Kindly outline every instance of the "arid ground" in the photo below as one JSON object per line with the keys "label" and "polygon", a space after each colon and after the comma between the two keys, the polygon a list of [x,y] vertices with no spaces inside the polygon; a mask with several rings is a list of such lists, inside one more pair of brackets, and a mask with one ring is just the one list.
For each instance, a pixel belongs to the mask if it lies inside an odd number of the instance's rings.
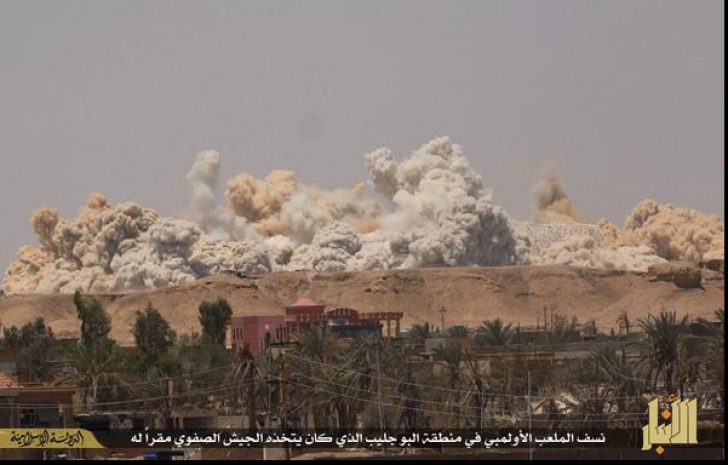
{"label": "arid ground", "polygon": [[[285,307],[304,294],[329,308],[349,307],[362,311],[400,311],[404,313],[403,328],[427,321],[439,327],[441,319],[440,308],[445,307],[446,326],[458,324],[476,326],[483,320],[497,317],[524,326],[535,326],[538,318],[543,322],[543,308],[548,307],[583,322],[594,318],[601,332],[609,332],[621,311],[626,311],[633,322],[665,308],[692,317],[709,317],[724,304],[724,275],[704,270],[702,288],[680,289],[675,284],[656,280],[645,273],[635,273],[589,270],[563,266],[505,266],[489,268],[469,267],[407,270],[316,273],[312,272],[283,272],[248,278],[240,278],[230,275],[205,277],[184,285],[142,292],[131,292],[98,296],[112,319],[112,337],[123,345],[133,344],[132,325],[136,311],[143,309],[150,303],[161,312],[179,334],[200,330],[197,307],[202,300],[223,297],[229,301],[236,315],[282,314]],[[79,326],[71,295],[34,295],[8,295],[0,299],[0,319],[3,326],[20,325],[41,315],[60,338],[79,335]]]}

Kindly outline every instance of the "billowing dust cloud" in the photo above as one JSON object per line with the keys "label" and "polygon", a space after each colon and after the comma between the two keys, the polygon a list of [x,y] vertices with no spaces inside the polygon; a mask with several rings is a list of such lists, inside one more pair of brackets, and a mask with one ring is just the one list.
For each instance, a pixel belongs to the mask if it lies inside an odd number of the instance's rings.
{"label": "billowing dust cloud", "polygon": [[667,204],[660,204],[652,200],[644,200],[637,204],[627,217],[621,229],[604,218],[595,223],[578,211],[566,193],[564,186],[554,173],[537,183],[533,190],[536,224],[527,224],[527,234],[531,239],[530,257],[533,264],[562,264],[590,268],[644,271],[651,265],[671,260],[699,262],[724,256],[724,224],[716,215],[706,215],[691,209]]}
{"label": "billowing dust cloud", "polygon": [[553,172],[544,179],[536,183],[532,191],[534,202],[536,209],[535,220],[540,223],[589,223],[590,221],[586,215],[576,210],[566,192],[566,190],[559,178]]}
{"label": "billowing dust cloud", "polygon": [[314,270],[318,271],[410,268],[439,265],[565,264],[584,267],[644,271],[649,265],[673,259],[698,261],[723,256],[723,221],[688,209],[645,200],[636,206],[621,229],[605,220],[593,223],[575,208],[556,176],[550,176],[533,187],[536,211],[533,222],[516,221],[494,202],[480,175],[472,169],[461,148],[446,137],[433,139],[400,161],[385,147],[364,155],[370,182],[341,189],[327,189],[301,183],[294,172],[275,170],[261,180],[245,172],[231,178],[222,190],[220,180],[220,155],[212,150],[198,154],[187,176],[192,193],[188,214],[179,219],[161,217],[154,211],[130,201],[113,205],[101,194],[91,194],[75,219],[62,218],[53,207],[40,207],[30,220],[40,246],[23,246],[5,273],[3,286],[6,293],[106,292],[118,290],[155,288],[182,283],[204,276],[234,270],[253,275],[280,270]]}

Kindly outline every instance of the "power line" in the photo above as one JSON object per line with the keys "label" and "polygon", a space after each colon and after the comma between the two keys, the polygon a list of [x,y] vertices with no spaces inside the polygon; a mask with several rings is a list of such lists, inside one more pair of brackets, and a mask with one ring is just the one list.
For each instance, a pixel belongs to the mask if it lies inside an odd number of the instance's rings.
{"label": "power line", "polygon": [[[228,391],[234,387],[240,387],[249,385],[251,382],[246,383],[232,383],[214,387],[188,391],[174,396],[175,398],[186,397],[191,397],[197,395]],[[101,406],[105,406],[129,404],[134,404],[152,401],[164,400],[168,396],[154,396],[156,397],[151,397],[128,400],[107,402],[93,403],[85,408],[91,407],[94,408]],[[59,406],[77,406],[74,404],[61,403],[45,404],[27,404],[23,403],[15,406],[0,406],[0,408],[21,406],[22,407],[26,407],[45,408]]]}
{"label": "power line", "polygon": [[[471,419],[478,419],[477,415],[462,414],[455,412],[444,412],[435,410],[404,406],[396,404],[386,403],[382,402],[382,406],[388,407],[392,407],[404,410],[412,410],[441,415],[461,417]],[[601,423],[618,421],[622,418],[602,419],[563,419],[557,420],[541,418],[534,418],[533,421],[569,423],[588,423],[590,422]],[[378,402],[371,400],[363,399],[334,392],[319,388],[319,392],[370,404],[375,404]],[[303,387],[311,387],[307,385],[294,382],[294,381],[281,379],[281,381],[296,385]],[[642,415],[638,418],[644,419],[648,418],[648,414],[636,414],[634,415]],[[627,414],[623,413],[616,413],[610,415],[614,415],[623,416]],[[590,414],[593,415],[609,415],[611,414]],[[588,414],[577,414],[570,415],[590,415]],[[468,409],[473,407],[464,407]],[[704,410],[703,414],[707,413]],[[526,412],[519,412],[522,414]]]}
{"label": "power line", "polygon": [[[371,394],[370,390],[322,379],[299,374],[297,376],[316,383],[332,385],[345,388],[349,390]],[[423,403],[431,405],[436,405],[451,406],[446,402],[441,402],[433,400],[422,400],[400,395],[378,392],[377,395],[405,401],[416,400]],[[580,401],[599,400],[611,401],[616,400],[638,400],[643,398],[642,396],[616,397],[607,396],[603,398],[579,398]],[[531,396],[525,396],[533,400],[547,401],[550,400],[559,400],[554,396],[545,396],[541,397]],[[497,410],[501,413],[507,413],[516,414],[525,412],[511,410],[507,411],[503,410]],[[296,384],[302,385],[310,389],[319,390],[317,386],[312,384]],[[573,413],[554,412],[555,415],[570,415]],[[334,392],[334,395],[347,397],[342,393]],[[623,413],[623,415],[643,415],[634,413]],[[366,398],[352,397],[353,398],[364,401]],[[715,390],[713,391],[700,391],[704,393],[711,392],[719,392]],[[467,394],[474,391],[468,390]],[[469,406],[465,408],[476,408]],[[290,382],[285,380],[282,382]]]}
{"label": "power line", "polygon": [[[83,389],[78,387],[69,387],[65,388],[61,386],[42,388],[27,388],[20,385],[17,389],[25,393],[42,393],[57,392],[79,389]],[[230,367],[225,366],[215,368],[186,374],[173,377],[160,378],[160,382],[162,379],[183,380],[187,381],[189,377],[193,377],[201,374],[215,372],[223,370],[229,370]],[[157,383],[149,382],[137,382],[139,383],[120,384],[104,385],[97,388],[97,391],[102,390],[110,390],[120,388],[127,388],[146,385],[153,386],[157,386]],[[207,381],[214,381],[212,378]]]}
{"label": "power line", "polygon": [[[384,381],[389,381],[394,383],[439,391],[443,391],[459,393],[470,393],[471,389],[459,389],[418,383],[414,383],[386,377],[378,377],[356,370],[349,370],[333,365],[301,357],[289,353],[284,356],[286,356],[312,364],[321,366],[332,369],[358,374],[365,377],[375,379],[380,379]],[[503,392],[489,391],[489,396],[494,397],[517,398],[527,398],[528,396],[513,395]],[[626,379],[646,382],[651,382],[652,378],[637,379],[639,378],[628,378]],[[700,382],[719,381],[707,379]],[[634,397],[624,397],[624,399],[630,399]],[[543,397],[544,400],[550,397]]]}

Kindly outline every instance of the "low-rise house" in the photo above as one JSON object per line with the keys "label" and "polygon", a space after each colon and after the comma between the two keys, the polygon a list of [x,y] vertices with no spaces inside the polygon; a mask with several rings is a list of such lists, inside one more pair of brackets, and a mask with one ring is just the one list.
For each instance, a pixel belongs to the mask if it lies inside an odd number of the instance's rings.
{"label": "low-rise house", "polygon": [[[70,427],[74,425],[73,416],[74,406],[78,400],[77,389],[52,386],[39,383],[20,383],[7,373],[0,371],[0,428],[57,428]],[[44,457],[42,450],[24,450],[22,455],[17,455],[18,451],[12,450],[0,450],[0,459],[22,458],[27,459],[40,459]]]}

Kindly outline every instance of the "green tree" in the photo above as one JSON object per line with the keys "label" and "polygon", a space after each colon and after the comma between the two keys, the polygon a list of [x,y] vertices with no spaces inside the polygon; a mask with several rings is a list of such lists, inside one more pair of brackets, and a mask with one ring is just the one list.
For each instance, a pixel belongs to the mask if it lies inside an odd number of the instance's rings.
{"label": "green tree", "polygon": [[45,325],[45,321],[42,317],[38,317],[35,321],[29,322],[24,325],[20,328],[16,326],[8,327],[3,328],[3,334],[4,338],[0,342],[0,347],[15,348],[22,348],[27,347],[34,342],[41,336],[48,334],[52,335],[51,329]]}
{"label": "green tree", "polygon": [[[226,382],[225,376],[233,371],[229,364],[229,359],[226,349],[221,345],[213,342],[206,337],[202,337],[196,333],[189,335],[185,334],[180,337],[178,343],[163,360],[169,360],[173,362],[170,366],[174,373],[182,377],[183,381],[179,387],[179,392],[196,391],[212,388]],[[191,402],[195,398],[188,398]]]}
{"label": "green tree", "polygon": [[613,343],[592,348],[589,358],[595,367],[599,375],[594,375],[594,379],[603,379],[602,391],[609,400],[611,406],[616,406],[618,412],[623,413],[640,412],[644,402],[641,395],[647,387],[644,381],[644,376],[635,365],[628,360],[627,353],[624,346],[617,343]]}
{"label": "green tree", "polygon": [[445,413],[446,417],[447,427],[452,427],[456,426],[460,416],[459,407],[459,403],[463,400],[460,395],[456,390],[460,388],[461,382],[461,367],[468,357],[461,345],[457,344],[440,346],[435,350],[438,360],[444,362],[444,365],[441,376],[441,381],[445,389],[441,393],[446,405],[446,409]]}
{"label": "green tree", "polygon": [[18,362],[21,374],[29,381],[45,381],[53,378],[53,373],[48,363],[58,350],[57,340],[50,327],[46,326],[43,318],[39,317],[35,321],[27,323],[19,329],[15,326],[3,329],[4,337],[0,344],[4,347],[21,349]]}
{"label": "green tree", "polygon": [[232,310],[228,302],[221,297],[214,301],[203,301],[199,307],[199,320],[203,330],[203,336],[215,343],[224,347],[225,343],[225,330],[232,314]]}
{"label": "green tree", "polygon": [[598,334],[598,327],[595,320],[593,318],[588,320],[583,324],[582,329],[582,333],[584,337],[589,338],[595,338]]}
{"label": "green tree", "polygon": [[81,344],[87,346],[92,344],[96,341],[108,338],[111,327],[110,319],[100,302],[96,297],[84,298],[78,290],[74,295],[74,302],[79,320],[81,320]]}
{"label": "green tree", "polygon": [[651,315],[647,318],[638,320],[639,327],[643,330],[644,339],[639,343],[649,351],[643,358],[643,362],[649,365],[648,371],[653,378],[653,387],[656,388],[658,380],[662,377],[667,394],[673,393],[675,371],[678,363],[680,337],[684,332],[688,321],[687,314],[678,320],[675,310],[671,312],[663,310],[657,316]]}
{"label": "green tree", "polygon": [[233,376],[236,381],[237,393],[240,404],[243,404],[243,411],[244,417],[247,417],[247,428],[249,432],[254,433],[258,430],[258,401],[260,396],[261,378],[256,360],[251,353],[247,345],[239,355],[239,359],[237,364],[233,371]]}
{"label": "green tree", "polygon": [[433,333],[433,329],[429,323],[430,322],[426,322],[422,324],[414,324],[410,329],[407,334],[407,338],[409,342],[413,345],[418,346],[424,346],[425,340],[431,337]]}
{"label": "green tree", "polygon": [[725,372],[725,363],[724,359],[725,345],[725,332],[724,309],[719,309],[714,312],[714,317],[713,321],[702,319],[698,320],[703,333],[707,338],[707,354],[702,362],[706,369],[706,378],[711,381],[718,381],[720,398],[724,400]]}
{"label": "green tree", "polygon": [[117,401],[132,398],[140,393],[135,388],[135,379],[129,372],[127,364],[121,348],[112,339],[104,338],[89,344],[78,344],[70,350],[70,357],[77,371],[72,375],[72,379],[77,386],[83,389],[83,400],[85,404],[101,402]]}
{"label": "green tree", "polygon": [[511,323],[506,324],[499,318],[483,321],[481,325],[476,331],[475,341],[477,345],[483,346],[486,345],[497,346],[509,344],[513,338],[514,334]]}
{"label": "green tree", "polygon": [[137,346],[144,358],[150,362],[155,363],[175,344],[176,338],[176,334],[171,328],[167,321],[150,303],[147,309],[143,312],[137,310],[134,328],[134,335]]}
{"label": "green tree", "polygon": [[89,403],[113,401],[129,398],[139,394],[138,389],[132,389],[135,379],[130,370],[128,360],[124,355],[122,350],[113,339],[109,337],[111,326],[110,318],[98,299],[94,297],[84,297],[77,291],[74,295],[74,303],[76,307],[78,317],[81,321],[81,337],[77,345],[71,348],[69,352],[70,357],[76,369],[76,373],[72,377],[75,384],[84,389],[84,402]]}
{"label": "green tree", "polygon": [[463,338],[468,337],[468,331],[467,327],[460,325],[449,327],[446,332],[447,337],[452,338]]}

